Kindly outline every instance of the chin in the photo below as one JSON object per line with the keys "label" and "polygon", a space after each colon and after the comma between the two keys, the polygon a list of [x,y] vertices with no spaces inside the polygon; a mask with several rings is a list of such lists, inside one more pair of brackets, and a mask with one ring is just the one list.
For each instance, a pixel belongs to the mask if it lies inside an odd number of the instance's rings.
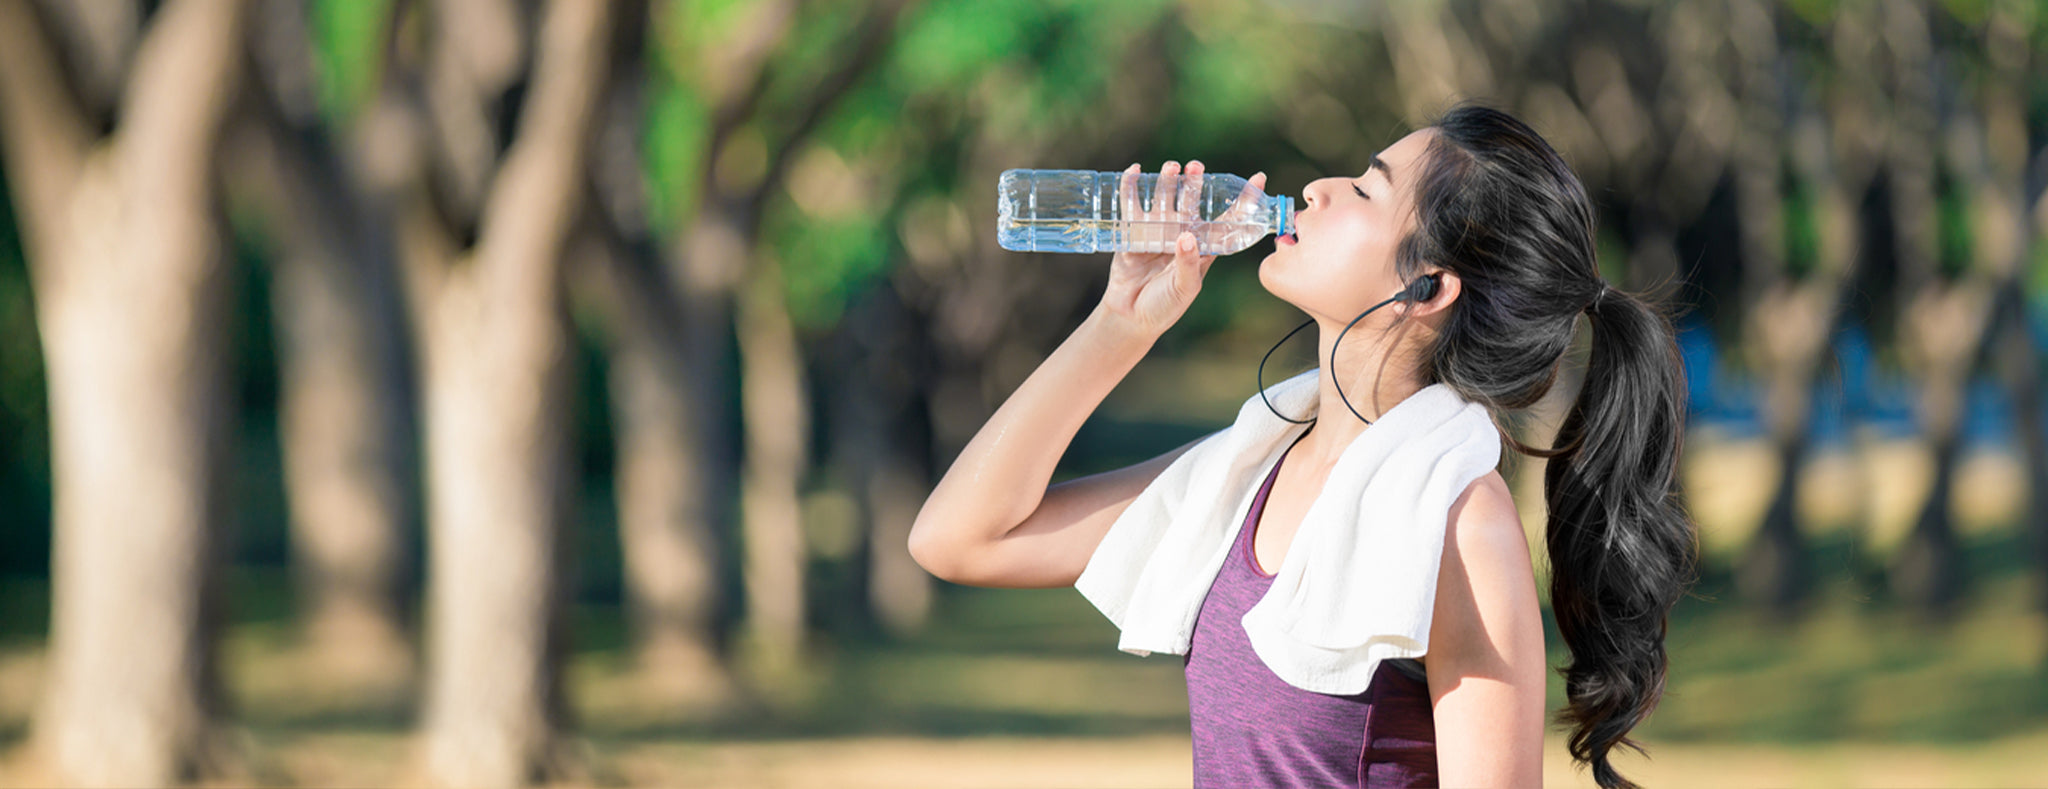
{"label": "chin", "polygon": [[1269,292],[1279,295],[1274,289],[1272,281],[1274,263],[1272,254],[1269,254],[1261,260],[1257,270],[1259,285]]}
{"label": "chin", "polygon": [[1270,255],[1262,261],[1258,271],[1258,281],[1262,288],[1276,297],[1291,304],[1296,304],[1296,300],[1291,297],[1291,290],[1275,269],[1279,265]]}

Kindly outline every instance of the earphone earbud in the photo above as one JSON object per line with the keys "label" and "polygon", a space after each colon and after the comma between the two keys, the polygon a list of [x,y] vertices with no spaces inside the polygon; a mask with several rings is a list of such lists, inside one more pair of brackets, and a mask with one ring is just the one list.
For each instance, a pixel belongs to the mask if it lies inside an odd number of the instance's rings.
{"label": "earphone earbud", "polygon": [[1412,281],[1401,294],[1397,296],[1397,300],[1409,302],[1426,302],[1433,298],[1436,294],[1440,284],[1441,273],[1433,273]]}

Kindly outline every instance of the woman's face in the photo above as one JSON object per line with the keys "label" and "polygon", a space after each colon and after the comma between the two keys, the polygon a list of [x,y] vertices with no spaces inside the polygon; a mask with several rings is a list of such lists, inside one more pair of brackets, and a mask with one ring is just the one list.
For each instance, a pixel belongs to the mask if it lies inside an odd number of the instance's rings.
{"label": "woman's face", "polygon": [[1403,287],[1394,267],[1396,247],[1415,224],[1413,197],[1420,162],[1434,130],[1426,127],[1409,134],[1379,153],[1365,173],[1349,177],[1327,177],[1310,182],[1302,191],[1306,207],[1297,213],[1293,237],[1281,237],[1260,266],[1260,282],[1272,293],[1318,318],[1346,324],[1368,307],[1396,294]]}

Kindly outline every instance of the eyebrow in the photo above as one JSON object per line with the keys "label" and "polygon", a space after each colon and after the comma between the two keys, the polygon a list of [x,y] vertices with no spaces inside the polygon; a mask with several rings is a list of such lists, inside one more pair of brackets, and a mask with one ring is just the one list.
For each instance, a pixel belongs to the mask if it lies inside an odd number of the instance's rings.
{"label": "eyebrow", "polygon": [[1371,159],[1370,165],[1370,169],[1376,169],[1380,170],[1390,186],[1394,183],[1390,166],[1375,154]]}

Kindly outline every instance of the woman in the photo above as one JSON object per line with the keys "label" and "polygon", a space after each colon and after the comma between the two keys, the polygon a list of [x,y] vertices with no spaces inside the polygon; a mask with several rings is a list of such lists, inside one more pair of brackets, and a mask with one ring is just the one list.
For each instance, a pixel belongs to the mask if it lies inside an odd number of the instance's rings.
{"label": "woman", "polygon": [[[1316,694],[1260,675],[1238,624],[1244,601],[1259,598],[1270,568],[1286,566],[1295,528],[1318,498],[1338,461],[1382,416],[1420,392],[1448,392],[1495,415],[1532,406],[1550,390],[1581,314],[1588,315],[1593,347],[1583,389],[1563,423],[1554,450],[1514,449],[1551,458],[1545,480],[1551,606],[1572,658],[1564,668],[1569,751],[1605,786],[1629,786],[1608,760],[1661,695],[1666,662],[1663,641],[1667,613],[1689,580],[1696,550],[1693,527],[1673,496],[1684,386],[1669,323],[1639,299],[1604,284],[1594,261],[1594,210],[1579,181],[1553,149],[1517,119],[1483,106],[1464,105],[1383,150],[1364,174],[1310,182],[1293,236],[1282,236],[1259,269],[1263,287],[1309,314],[1320,335],[1312,414],[1275,415],[1310,425],[1264,471],[1234,544],[1250,561],[1221,563],[1203,600],[1188,660],[1197,785],[1287,784],[1540,786],[1545,672],[1543,634],[1530,554],[1510,491],[1497,472],[1479,474],[1440,512],[1443,536],[1421,663],[1387,659],[1355,696]],[[1183,455],[1217,434],[1140,464],[1047,487],[1056,463],[1083,421],[1192,301],[1213,258],[1195,254],[1192,235],[1182,234],[1176,254],[1117,254],[1101,305],[1015,392],[965,448],[928,499],[910,536],[910,552],[928,571],[957,583],[997,587],[1058,587],[1076,584],[1124,511]],[[1158,193],[1172,196],[1178,167],[1165,164]]]}

